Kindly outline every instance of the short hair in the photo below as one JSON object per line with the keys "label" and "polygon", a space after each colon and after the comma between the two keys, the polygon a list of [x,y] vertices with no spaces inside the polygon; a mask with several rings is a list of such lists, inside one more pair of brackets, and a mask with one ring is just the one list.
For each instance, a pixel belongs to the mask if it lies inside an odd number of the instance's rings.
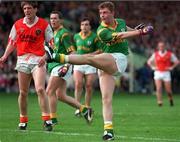
{"label": "short hair", "polygon": [[21,3],[21,7],[23,10],[23,7],[27,4],[31,5],[33,8],[37,8],[38,6],[38,5],[37,1],[22,1]]}
{"label": "short hair", "polygon": [[111,12],[113,12],[115,8],[114,3],[107,1],[105,2],[104,2],[100,4],[99,4],[98,8],[99,10],[104,8],[108,8]]}
{"label": "short hair", "polygon": [[83,16],[80,20],[80,22],[87,21],[89,21],[89,24],[91,22],[90,18],[86,16],[84,18]]}
{"label": "short hair", "polygon": [[63,19],[63,16],[61,12],[59,11],[53,11],[49,14],[51,15],[52,14],[58,14],[59,19]]}

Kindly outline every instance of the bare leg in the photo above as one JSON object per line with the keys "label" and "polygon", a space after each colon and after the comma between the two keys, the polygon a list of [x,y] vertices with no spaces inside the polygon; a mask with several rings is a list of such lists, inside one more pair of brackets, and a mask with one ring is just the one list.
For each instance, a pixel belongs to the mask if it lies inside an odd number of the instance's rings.
{"label": "bare leg", "polygon": [[66,81],[62,79],[60,79],[59,82],[59,84],[61,84],[58,88],[57,87],[56,94],[59,100],[70,105],[71,106],[75,108],[80,109],[81,105],[77,100],[74,99],[76,98],[71,97],[66,95]]}
{"label": "bare leg", "polygon": [[100,83],[100,87],[102,95],[102,108],[104,123],[104,130],[111,129],[109,130],[113,130],[112,118],[113,116],[112,103],[112,99],[115,86],[115,81],[113,77],[113,76],[110,75],[104,72],[100,72],[102,73],[99,76]]}
{"label": "bare leg", "polygon": [[171,85],[171,81],[165,81],[164,83],[166,91],[167,92],[170,103],[171,107],[172,106],[174,105],[173,101],[172,90]]}
{"label": "bare leg", "polygon": [[41,109],[42,115],[43,116],[48,116],[49,114],[49,105],[46,94],[45,89],[45,84],[46,70],[45,66],[41,67],[37,67],[32,74],[33,76],[35,87],[38,97],[39,104]]}
{"label": "bare leg", "polygon": [[72,64],[81,65],[86,64],[91,65],[99,69],[103,70],[109,74],[113,74],[117,72],[118,71],[117,66],[114,59],[111,54],[105,53],[101,53],[103,54],[91,55],[69,55],[68,58],[69,56],[69,60],[68,62]]}
{"label": "bare leg", "polygon": [[91,100],[93,89],[93,83],[95,79],[95,74],[88,74],[86,75],[85,76],[86,80],[86,84],[85,88],[86,88],[85,100],[85,104],[86,106],[90,106]]}
{"label": "bare leg", "polygon": [[19,92],[18,102],[19,106],[20,116],[27,116],[27,100],[28,92],[30,84],[32,77],[31,75],[21,72],[18,72],[18,78],[19,88],[20,94]]}
{"label": "bare leg", "polygon": [[53,114],[57,112],[57,98],[55,94],[57,89],[61,84],[59,83],[60,77],[58,77],[50,76],[48,83],[48,85],[46,89],[46,92],[48,96],[49,100],[50,110],[51,114]]}
{"label": "bare leg", "polygon": [[79,103],[81,100],[82,91],[83,85],[83,79],[84,73],[83,75],[80,71],[74,70],[74,74],[73,75],[75,83],[75,98]]}
{"label": "bare leg", "polygon": [[162,104],[162,81],[160,80],[155,80],[156,91],[157,101],[158,105],[161,106]]}

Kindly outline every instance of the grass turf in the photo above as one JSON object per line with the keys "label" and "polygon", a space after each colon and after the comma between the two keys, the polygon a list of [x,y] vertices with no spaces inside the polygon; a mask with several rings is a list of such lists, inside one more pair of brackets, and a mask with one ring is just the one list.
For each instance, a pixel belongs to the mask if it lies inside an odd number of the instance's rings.
{"label": "grass turf", "polygon": [[[0,93],[0,142],[102,142],[101,138],[103,133],[103,125],[102,114],[101,97],[99,92],[95,92],[93,97],[92,104],[94,111],[94,119],[92,124],[88,125],[83,118],[78,118],[74,116],[75,109],[59,101],[58,108],[59,124],[54,127],[54,131],[49,133],[42,130],[42,126],[41,115],[37,100],[37,96],[34,94],[29,94],[28,105],[28,113],[29,117],[28,130],[24,132],[19,131],[17,127],[19,119],[17,99],[19,95],[13,94],[6,94]],[[180,142],[180,95],[174,95],[175,107],[170,107],[168,101],[167,96],[164,96],[164,103],[162,107],[157,107],[155,96],[151,95],[125,94],[123,93],[120,95],[118,94],[114,94],[113,104],[114,116],[114,123],[115,141],[119,142]]]}

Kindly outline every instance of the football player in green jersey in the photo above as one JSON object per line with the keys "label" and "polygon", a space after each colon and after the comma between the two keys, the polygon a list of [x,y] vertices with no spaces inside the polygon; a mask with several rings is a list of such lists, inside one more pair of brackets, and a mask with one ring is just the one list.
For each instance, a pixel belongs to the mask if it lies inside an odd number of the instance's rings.
{"label": "football player in green jersey", "polygon": [[113,117],[112,106],[112,99],[115,86],[115,81],[114,76],[119,75],[125,72],[127,66],[128,44],[126,38],[144,35],[149,34],[153,32],[153,27],[149,25],[148,26],[144,25],[138,26],[138,29],[132,29],[126,26],[125,20],[114,18],[115,11],[114,10],[114,4],[111,2],[104,2],[99,5],[99,14],[101,19],[101,23],[97,30],[97,34],[99,38],[105,45],[103,48],[104,53],[95,55],[71,55],[65,56],[61,54],[56,54],[49,50],[49,54],[47,51],[47,60],[54,60],[58,62],[64,61],[64,63],[79,64],[77,65],[87,64],[95,67],[99,69],[100,86],[102,97],[102,104],[104,124],[104,129],[103,140],[114,140],[113,125],[112,121]]}
{"label": "football player in green jersey", "polygon": [[[87,55],[94,54],[98,54],[100,50],[98,50],[100,45],[100,41],[98,40],[97,35],[93,32],[91,30],[90,19],[87,17],[83,17],[80,22],[80,27],[81,31],[80,32],[75,34],[74,37],[75,45],[76,49],[76,53],[79,54]],[[73,74],[75,85],[75,97],[78,102],[80,102],[82,93],[83,85],[83,78],[85,82],[85,92],[86,90],[85,97],[85,105],[89,107],[90,107],[93,85],[93,83],[95,79],[97,70],[95,67],[88,65],[74,65],[74,70]],[[75,112],[75,115],[78,116],[80,115],[80,112],[78,108]]]}
{"label": "football player in green jersey", "polygon": [[[48,70],[50,74],[50,76],[46,90],[49,99],[50,109],[50,114],[53,124],[57,124],[57,113],[56,115],[57,109],[57,103],[58,99],[80,110],[80,111],[87,121],[87,122],[91,122],[92,120],[92,109],[88,107],[88,108],[84,105],[82,105],[76,100],[72,97],[66,95],[66,81],[70,78],[72,71],[72,66],[68,64],[59,63],[53,62],[47,64]],[[70,33],[67,29],[63,27],[63,22],[62,15],[60,12],[56,11],[52,11],[50,15],[50,23],[54,31],[54,52],[59,54],[60,53],[67,55],[72,53],[75,51],[72,42],[71,38]]]}

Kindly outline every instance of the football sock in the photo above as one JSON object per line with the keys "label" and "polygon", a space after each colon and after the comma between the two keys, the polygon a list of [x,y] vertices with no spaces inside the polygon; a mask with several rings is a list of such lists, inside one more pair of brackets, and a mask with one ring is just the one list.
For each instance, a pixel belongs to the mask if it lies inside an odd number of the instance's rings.
{"label": "football sock", "polygon": [[81,105],[80,110],[80,112],[85,113],[87,111],[87,107],[85,105]]}
{"label": "football sock", "polygon": [[20,116],[20,123],[27,123],[28,121],[28,117],[26,116]]}
{"label": "football sock", "polygon": [[54,54],[53,56],[54,60],[63,64],[66,63],[68,63],[69,59],[68,55],[62,54]]}
{"label": "football sock", "polygon": [[53,118],[57,118],[57,113],[50,113],[50,118],[52,119]]}
{"label": "football sock", "polygon": [[42,115],[42,120],[45,121],[51,120],[50,119],[50,115]]}
{"label": "football sock", "polygon": [[113,133],[113,126],[112,121],[105,121],[104,124],[104,130],[108,130],[106,131],[111,132]]}
{"label": "football sock", "polygon": [[57,113],[50,113],[50,117],[53,123],[57,123]]}

